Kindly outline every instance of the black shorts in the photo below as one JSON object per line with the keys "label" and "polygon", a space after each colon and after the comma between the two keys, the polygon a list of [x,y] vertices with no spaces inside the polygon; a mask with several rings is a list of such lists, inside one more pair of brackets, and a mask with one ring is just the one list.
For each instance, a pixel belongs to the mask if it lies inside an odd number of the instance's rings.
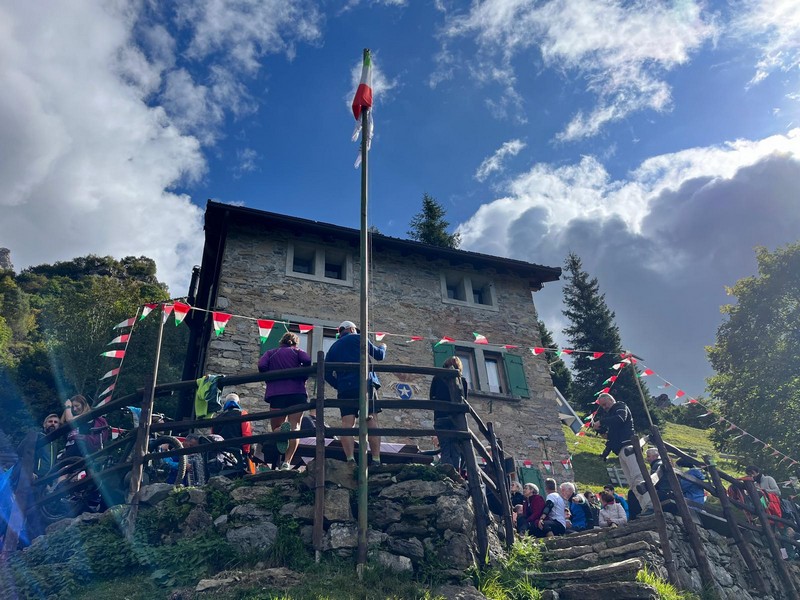
{"label": "black shorts", "polygon": [[[370,402],[375,400],[375,389],[370,386],[368,404],[368,415],[375,415],[383,411],[382,409],[375,407],[374,404],[370,407]],[[359,415],[359,407],[343,407],[339,409],[341,417],[353,415],[355,416]],[[354,393],[349,392],[342,395],[337,395],[338,399],[358,399],[358,390]]]}
{"label": "black shorts", "polygon": [[269,404],[272,410],[284,409],[298,404],[307,403],[308,399],[307,394],[298,393],[296,394],[290,394],[274,396],[267,399],[266,400]]}

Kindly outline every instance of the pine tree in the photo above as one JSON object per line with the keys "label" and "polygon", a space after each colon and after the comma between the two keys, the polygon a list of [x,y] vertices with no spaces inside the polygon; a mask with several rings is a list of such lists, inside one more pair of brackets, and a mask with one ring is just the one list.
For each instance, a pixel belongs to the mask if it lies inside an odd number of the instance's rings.
{"label": "pine tree", "polygon": [[422,209],[410,222],[410,228],[407,233],[411,239],[437,246],[453,248],[458,248],[461,242],[460,233],[448,234],[447,229],[450,224],[444,218],[447,211],[434,198],[425,193],[423,196]]}
{"label": "pine tree", "polygon": [[[623,349],[619,330],[614,321],[616,314],[607,307],[604,294],[600,292],[598,280],[583,270],[581,259],[571,252],[565,261],[566,281],[564,288],[564,314],[571,324],[563,330],[574,350],[607,352],[597,360],[590,360],[591,354],[583,353],[573,353],[573,370],[575,374],[572,386],[572,399],[576,408],[594,411],[595,394],[605,387],[611,387],[611,394],[618,400],[622,401],[631,409],[637,429],[644,429],[650,426],[635,381],[635,367],[630,365],[616,371],[611,368],[613,364],[620,362]],[[619,376],[615,382],[603,385],[604,381],[612,375]],[[642,380],[643,391],[646,398],[650,398],[649,391]],[[654,423],[657,417],[653,414]]]}
{"label": "pine tree", "polygon": [[[546,354],[554,386],[560,391],[564,398],[572,404],[571,399],[572,374],[564,361],[553,353]],[[546,348],[555,347],[554,337],[541,319],[538,323],[541,340],[541,345]]]}

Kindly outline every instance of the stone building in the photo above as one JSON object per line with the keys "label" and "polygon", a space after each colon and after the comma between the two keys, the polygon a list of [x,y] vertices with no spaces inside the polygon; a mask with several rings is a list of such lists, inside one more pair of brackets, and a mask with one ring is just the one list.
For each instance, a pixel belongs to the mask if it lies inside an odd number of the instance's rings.
{"label": "stone building", "polygon": [[[448,249],[376,234],[371,239],[370,332],[386,332],[387,363],[437,366],[454,353],[462,358],[470,384],[470,402],[485,421],[492,421],[505,446],[518,460],[551,461],[557,476],[562,474],[560,461],[568,458],[547,361],[528,350],[541,344],[533,295],[544,283],[559,280],[560,269],[460,250]],[[222,335],[216,338],[209,313],[194,312],[187,321],[192,331],[184,379],[207,373],[240,374],[254,371],[261,352],[277,343],[286,328],[299,333],[299,325],[314,325],[311,331],[301,334],[302,346],[314,357],[335,342],[336,328],[342,320],[359,320],[359,230],[209,201],[205,216],[205,244],[201,268],[196,270],[189,301],[193,306],[233,314]],[[382,373],[381,398],[428,398],[429,377]],[[384,410],[380,423],[387,427],[432,427],[431,412]],[[263,410],[263,383],[237,388],[247,410]],[[266,344],[260,344],[256,318],[277,321]],[[475,344],[473,331],[487,337],[489,344]],[[456,342],[434,346],[444,335]],[[418,440],[419,446],[428,447],[428,440]],[[334,390],[328,390],[325,397],[335,397]],[[425,339],[410,342],[412,335]],[[309,393],[316,393],[310,380]],[[338,410],[327,418],[338,418]]]}

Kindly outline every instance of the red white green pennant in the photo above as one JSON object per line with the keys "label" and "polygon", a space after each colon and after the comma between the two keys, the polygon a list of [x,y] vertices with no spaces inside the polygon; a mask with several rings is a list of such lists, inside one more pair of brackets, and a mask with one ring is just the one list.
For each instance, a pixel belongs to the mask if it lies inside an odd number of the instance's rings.
{"label": "red white green pennant", "polygon": [[148,303],[143,306],[141,314],[139,318],[140,321],[147,317],[158,305],[157,303]]}
{"label": "red white green pennant", "polygon": [[259,319],[257,322],[259,330],[260,342],[264,344],[267,340],[274,326],[275,322],[274,320]]}
{"label": "red white green pennant", "polygon": [[546,348],[536,347],[532,347],[534,348],[530,348],[530,350],[533,354],[535,356],[542,354],[546,352]]}
{"label": "red white green pennant", "polygon": [[542,464],[544,468],[547,473],[551,473],[552,471],[552,461],[542,461]]}
{"label": "red white green pennant", "polygon": [[170,314],[172,313],[173,309],[173,304],[163,304],[162,307],[162,324],[166,323]]}
{"label": "red white green pennant", "polygon": [[118,336],[111,341],[106,345],[109,345],[119,343],[127,343],[130,337],[130,334],[124,334],[119,336]]}
{"label": "red white green pennant", "polygon": [[301,334],[305,334],[313,330],[314,326],[313,325],[303,324],[299,324],[298,326]]}
{"label": "red white green pennant", "polygon": [[178,326],[180,325],[188,314],[192,307],[190,305],[180,302],[175,302],[173,306],[174,306],[174,317],[175,325]]}
{"label": "red white green pennant", "polygon": [[213,325],[215,330],[215,334],[217,337],[222,334],[229,320],[231,319],[232,315],[230,314],[219,312],[212,312],[212,317]]}
{"label": "red white green pennant", "polygon": [[101,397],[105,395],[110,392],[112,392],[115,388],[116,384],[115,383],[111,385],[102,392],[100,393],[98,397]]}
{"label": "red white green pennant", "polygon": [[101,353],[100,355],[105,357],[114,358],[120,358],[120,359],[124,358],[125,354],[125,350],[116,350],[114,351],[109,351]]}
{"label": "red white green pennant", "polygon": [[434,347],[441,345],[439,344],[443,344],[447,343],[450,344],[456,341],[454,340],[456,339],[447,336],[443,336],[439,341],[434,344]]}
{"label": "red white green pennant", "polygon": [[375,340],[378,342],[382,341],[385,338],[386,334],[385,332],[375,332]]}
{"label": "red white green pennant", "polygon": [[120,322],[112,328],[117,329],[127,327],[132,327],[135,322],[135,317],[133,317]]}
{"label": "red white green pennant", "polygon": [[407,343],[410,343],[424,340],[424,337],[420,336],[410,336],[410,337],[407,341]]}
{"label": "red white green pennant", "polygon": [[116,375],[120,372],[120,367],[113,369],[104,374],[99,380],[100,381],[112,377]]}
{"label": "red white green pennant", "polygon": [[474,343],[477,344],[488,344],[488,341],[486,337],[476,332],[473,332],[474,339]]}
{"label": "red white green pennant", "polygon": [[588,360],[596,360],[602,357],[605,353],[603,352],[593,352],[591,357],[588,357]]}

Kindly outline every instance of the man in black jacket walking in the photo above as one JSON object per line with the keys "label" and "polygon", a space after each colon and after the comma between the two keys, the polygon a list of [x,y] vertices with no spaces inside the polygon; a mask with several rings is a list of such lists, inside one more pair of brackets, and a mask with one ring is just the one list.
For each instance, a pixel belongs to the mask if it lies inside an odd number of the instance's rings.
{"label": "man in black jacket walking", "polygon": [[643,512],[653,508],[649,495],[646,491],[640,495],[636,486],[644,481],[641,470],[638,465],[633,449],[633,444],[638,442],[630,409],[622,401],[616,401],[614,397],[607,393],[601,393],[598,398],[597,402],[600,406],[592,425],[600,433],[606,435],[606,444],[602,456],[604,461],[611,452],[619,456],[620,466],[628,482],[628,486],[634,493],[639,501]]}

